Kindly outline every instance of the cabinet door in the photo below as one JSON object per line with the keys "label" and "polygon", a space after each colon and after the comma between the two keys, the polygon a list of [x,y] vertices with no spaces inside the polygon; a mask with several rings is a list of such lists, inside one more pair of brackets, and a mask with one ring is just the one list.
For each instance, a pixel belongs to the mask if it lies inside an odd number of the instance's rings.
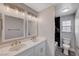
{"label": "cabinet door", "polygon": [[45,56],[46,52],[46,47],[45,42],[42,43],[36,46],[34,50],[35,50],[35,56]]}
{"label": "cabinet door", "polygon": [[34,54],[33,55],[34,51],[33,53],[33,48],[29,48],[31,49],[26,50],[21,53],[20,53],[15,56],[33,56]]}

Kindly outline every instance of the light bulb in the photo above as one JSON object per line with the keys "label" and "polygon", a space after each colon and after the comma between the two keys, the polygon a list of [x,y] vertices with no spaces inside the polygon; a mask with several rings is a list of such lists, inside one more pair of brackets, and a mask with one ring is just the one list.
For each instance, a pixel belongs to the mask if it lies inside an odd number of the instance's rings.
{"label": "light bulb", "polygon": [[8,12],[10,10],[11,9],[7,6],[6,8]]}
{"label": "light bulb", "polygon": [[25,15],[24,11],[22,14]]}
{"label": "light bulb", "polygon": [[16,10],[16,14],[17,13],[20,11]]}

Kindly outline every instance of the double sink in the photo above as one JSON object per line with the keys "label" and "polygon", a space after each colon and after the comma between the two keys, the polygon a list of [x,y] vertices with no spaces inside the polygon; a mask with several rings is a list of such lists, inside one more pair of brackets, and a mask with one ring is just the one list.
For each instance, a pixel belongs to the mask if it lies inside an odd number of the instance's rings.
{"label": "double sink", "polygon": [[14,52],[16,52],[22,50],[20,49],[27,48],[27,44],[28,46],[33,44],[33,43],[37,42],[37,38],[36,40],[29,40],[25,42],[26,41],[22,42],[20,42],[22,43],[15,46],[13,46],[11,45],[0,49],[0,56],[6,56],[11,53]]}

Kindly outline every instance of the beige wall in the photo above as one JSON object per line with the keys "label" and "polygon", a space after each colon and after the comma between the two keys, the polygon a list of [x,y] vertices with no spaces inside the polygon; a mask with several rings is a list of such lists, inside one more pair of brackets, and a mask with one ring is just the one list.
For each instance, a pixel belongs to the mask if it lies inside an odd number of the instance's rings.
{"label": "beige wall", "polygon": [[55,31],[55,24],[54,20],[55,16],[55,10],[53,6],[52,6],[48,8],[39,13],[39,17],[38,26],[38,36],[42,36],[47,38],[47,55],[54,55],[54,51],[55,53],[54,48],[54,43],[55,37],[54,39]]}

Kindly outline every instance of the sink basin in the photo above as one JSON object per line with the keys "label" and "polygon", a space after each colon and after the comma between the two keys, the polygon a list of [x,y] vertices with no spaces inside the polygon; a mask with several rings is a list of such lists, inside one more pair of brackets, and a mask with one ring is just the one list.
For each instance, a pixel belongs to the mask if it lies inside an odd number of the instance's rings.
{"label": "sink basin", "polygon": [[13,47],[10,48],[10,51],[17,51],[24,47],[25,45],[26,44],[23,44]]}
{"label": "sink basin", "polygon": [[32,42],[37,42],[36,38],[35,40],[32,40]]}
{"label": "sink basin", "polygon": [[37,42],[39,40],[36,38],[32,39],[31,38],[32,42]]}

